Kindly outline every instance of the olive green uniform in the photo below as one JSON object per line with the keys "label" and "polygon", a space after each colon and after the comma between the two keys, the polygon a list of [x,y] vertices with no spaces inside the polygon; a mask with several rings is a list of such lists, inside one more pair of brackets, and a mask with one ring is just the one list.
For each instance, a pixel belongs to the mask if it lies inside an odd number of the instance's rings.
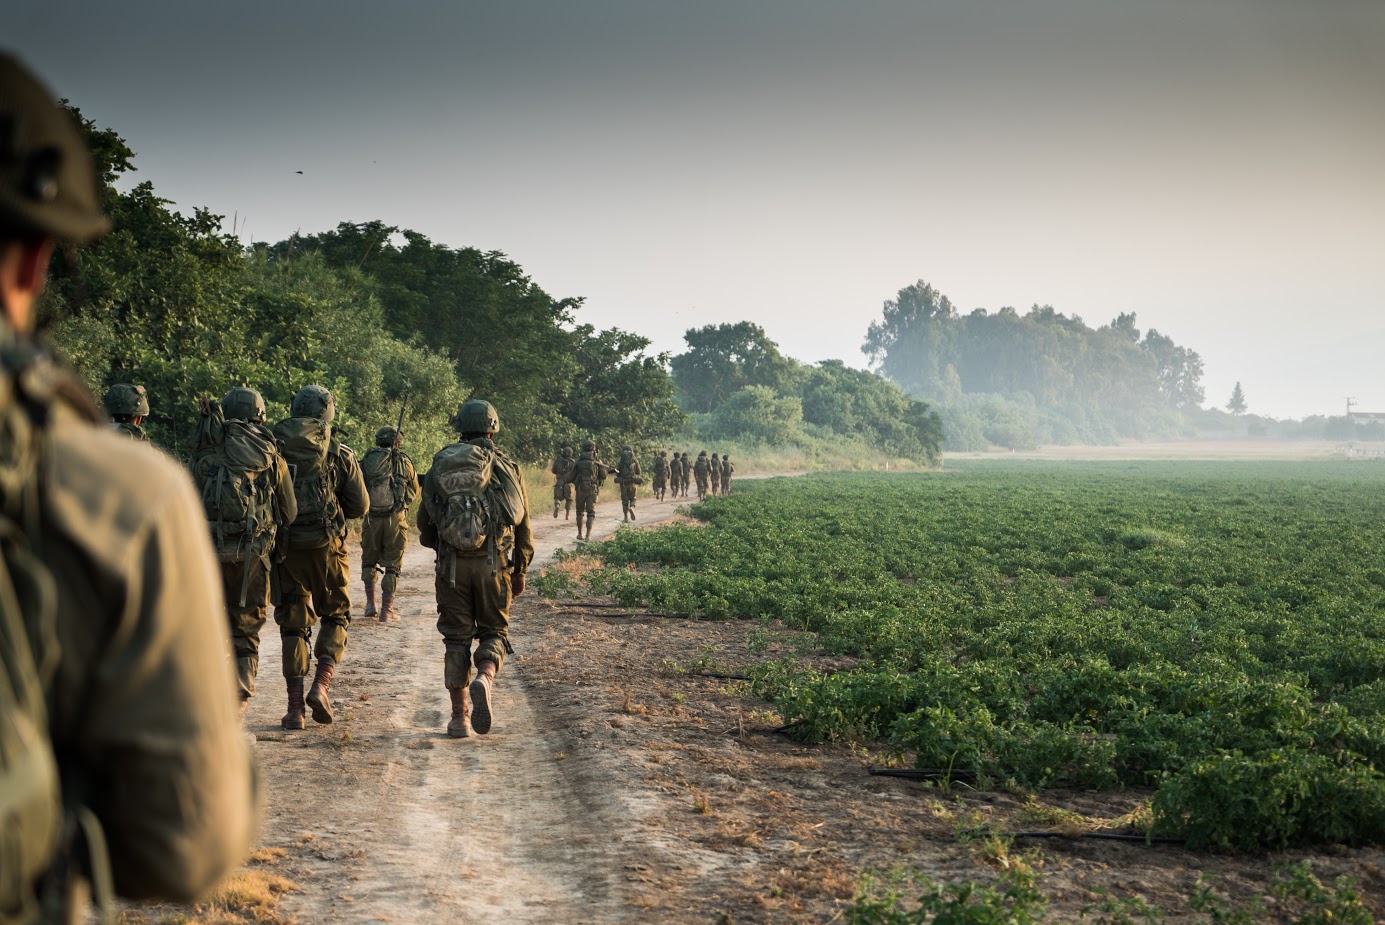
{"label": "olive green uniform", "polygon": [[721,480],[722,492],[725,495],[729,495],[734,467],[725,454],[723,453],[720,467],[722,476]]}
{"label": "olive green uniform", "polygon": [[313,652],[318,659],[327,658],[339,666],[344,655],[351,616],[345,521],[363,516],[368,511],[368,494],[359,464],[351,450],[332,437],[325,465],[329,473],[328,479],[342,514],[341,522],[332,524],[318,545],[306,545],[291,536],[277,566],[280,587],[274,615],[283,643],[282,660],[284,677],[289,680],[306,676],[309,669],[309,644],[315,624],[322,623]]}
{"label": "olive green uniform", "polygon": [[607,467],[598,460],[593,452],[583,451],[567,476],[567,483],[575,487],[577,516],[580,520],[584,514],[589,517],[594,517],[594,511],[600,488],[608,474]]}
{"label": "olive green uniform", "polygon": [[670,463],[666,456],[661,455],[655,457],[652,482],[652,491],[656,499],[662,502],[667,488],[670,470]]}
{"label": "olive green uniform", "polygon": [[[508,614],[512,599],[511,573],[525,574],[535,554],[527,501],[521,522],[503,529],[497,541],[497,563],[492,565],[488,548],[469,553],[459,553],[439,538],[438,521],[443,511],[435,509],[445,502],[430,473],[424,480],[423,501],[418,507],[417,522],[422,545],[436,550],[435,587],[439,615],[437,625],[445,644],[445,686],[451,690],[464,690],[471,682],[471,667],[489,661],[499,670],[504,662],[508,632]],[[466,442],[494,450],[494,445],[488,438],[478,437]]]}
{"label": "olive green uniform", "polygon": [[558,515],[560,507],[565,507],[566,516],[570,517],[573,506],[573,484],[567,480],[567,474],[577,461],[570,455],[560,455],[554,459],[550,469],[555,478],[553,489],[554,508],[553,513],[554,519]]}
{"label": "olive green uniform", "polygon": [[[395,472],[393,490],[394,503],[390,506],[370,507],[362,524],[361,546],[362,550],[361,570],[364,584],[373,588],[378,572],[383,571],[380,587],[385,595],[393,596],[396,591],[408,538],[407,509],[418,495],[419,483],[415,467],[410,458],[402,451],[396,450],[397,456],[393,464]],[[367,458],[376,453],[390,454],[391,449],[376,447],[367,453]]]}
{"label": "olive green uniform", "polygon": [[692,469],[692,465],[689,460],[687,452],[682,455],[681,464],[681,493],[683,497],[687,497],[689,492]]}
{"label": "olive green uniform", "polygon": [[695,478],[698,497],[700,501],[706,496],[709,490],[709,482],[711,465],[704,450],[698,457],[693,466],[693,474]]}
{"label": "olive green uniform", "polygon": [[111,426],[115,432],[140,442],[149,443],[150,439],[146,432],[140,425],[129,422],[114,422]]}
{"label": "olive green uniform", "polygon": [[[117,893],[130,898],[158,897],[186,901],[209,889],[244,858],[252,843],[256,820],[253,766],[233,711],[226,618],[205,518],[187,474],[169,459],[97,425],[94,408],[80,416],[70,405],[54,405],[46,433],[40,485],[39,556],[55,578],[57,662],[49,690],[49,726],[66,784],[86,793],[107,839]],[[25,390],[46,388],[42,381],[29,380]]]}
{"label": "olive green uniform", "polygon": [[711,454],[708,472],[710,484],[710,490],[711,494],[715,495],[719,492],[721,485],[721,469],[717,454]]}

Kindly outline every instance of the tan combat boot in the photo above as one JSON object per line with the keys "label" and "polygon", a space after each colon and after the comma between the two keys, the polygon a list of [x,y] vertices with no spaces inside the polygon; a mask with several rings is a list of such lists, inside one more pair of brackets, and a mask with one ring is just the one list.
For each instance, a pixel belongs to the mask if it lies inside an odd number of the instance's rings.
{"label": "tan combat boot", "polygon": [[449,689],[452,708],[451,719],[447,727],[447,734],[453,738],[471,737],[473,731],[470,720],[470,714],[467,688],[460,689]]}
{"label": "tan combat boot", "polygon": [[595,517],[594,513],[589,513],[586,518],[586,538],[591,541],[594,521]]}
{"label": "tan combat boot", "polygon": [[335,668],[334,660],[325,656],[318,659],[317,667],[314,679],[306,698],[307,705],[311,707],[313,718],[318,724],[331,724],[334,720],[329,697],[329,691]]}
{"label": "tan combat boot", "polygon": [[470,686],[470,696],[472,703],[471,725],[475,732],[484,735],[490,731],[492,723],[492,686],[497,670],[496,663],[489,661],[482,661],[477,666],[477,674]]}
{"label": "tan combat boot", "polygon": [[381,609],[378,618],[380,622],[396,622],[400,620],[400,616],[394,609],[393,604],[395,596],[393,593],[383,593]]}
{"label": "tan combat boot", "polygon": [[286,679],[288,702],[288,710],[281,720],[281,727],[287,730],[301,730],[305,728],[304,678],[296,678]]}
{"label": "tan combat boot", "polygon": [[376,598],[376,586],[373,584],[364,584],[367,606],[364,615],[366,619],[377,615]]}

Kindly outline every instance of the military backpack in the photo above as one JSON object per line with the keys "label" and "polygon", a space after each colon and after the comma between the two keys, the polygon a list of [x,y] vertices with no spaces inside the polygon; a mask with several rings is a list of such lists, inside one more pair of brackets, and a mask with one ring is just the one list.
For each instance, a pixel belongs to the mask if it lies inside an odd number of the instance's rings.
{"label": "military backpack", "polygon": [[239,562],[264,555],[273,540],[275,474],[278,452],[273,436],[259,424],[241,420],[225,420],[220,403],[213,402],[199,424],[194,440],[194,458],[191,466],[195,480],[201,489],[201,496],[219,561]]}
{"label": "military backpack", "polygon": [[369,512],[377,516],[401,510],[413,501],[413,493],[405,462],[406,456],[399,450],[377,446],[368,451],[361,460],[361,468],[369,496]]}
{"label": "military backpack", "polygon": [[330,464],[329,451],[334,448],[330,424],[317,419],[294,417],[279,422],[272,431],[281,446],[284,457],[293,469],[293,485],[299,513],[288,529],[289,545],[294,548],[314,548],[324,545],[330,537],[343,535],[346,520],[336,495],[335,468]]}
{"label": "military backpack", "polygon": [[456,553],[466,555],[487,551],[494,565],[499,540],[504,530],[521,522],[527,511],[518,470],[511,461],[491,448],[473,442],[461,442],[444,447],[435,454],[428,477],[430,511],[438,528],[439,537]]}

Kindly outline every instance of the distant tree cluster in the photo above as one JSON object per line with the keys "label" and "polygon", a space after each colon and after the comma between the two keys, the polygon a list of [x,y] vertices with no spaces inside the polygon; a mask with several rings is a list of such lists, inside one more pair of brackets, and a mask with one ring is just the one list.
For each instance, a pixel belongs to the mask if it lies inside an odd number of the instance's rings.
{"label": "distant tree cluster", "polygon": [[838,360],[807,366],[784,356],[760,326],[747,322],[693,328],[684,334],[689,350],[673,357],[670,364],[680,404],[694,416],[699,438],[780,446],[849,438],[882,453],[926,464],[936,463],[941,453],[942,421],[925,403],[909,397],[894,384],[868,371],[850,369]]}
{"label": "distant tree cluster", "polygon": [[1048,306],[1035,306],[1023,316],[1010,307],[991,314],[982,308],[962,315],[947,298],[922,280],[900,290],[896,298],[885,302],[883,319],[870,325],[863,348],[875,368],[912,395],[938,403],[948,428],[948,447],[971,449],[990,444],[1022,446],[1038,443],[1106,443],[1122,436],[1173,435],[1181,426],[1181,412],[1201,406],[1203,365],[1200,356],[1153,329],[1140,334],[1134,314],[1121,313],[1109,324],[1093,330],[1077,316],[1067,317]]}

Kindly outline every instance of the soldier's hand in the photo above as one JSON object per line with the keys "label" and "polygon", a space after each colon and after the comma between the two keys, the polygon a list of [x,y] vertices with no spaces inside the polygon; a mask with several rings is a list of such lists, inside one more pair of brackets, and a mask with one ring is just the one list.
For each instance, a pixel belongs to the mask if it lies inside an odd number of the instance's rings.
{"label": "soldier's hand", "polygon": [[511,583],[512,595],[517,597],[523,594],[526,586],[525,576],[523,572],[516,570],[511,573]]}

